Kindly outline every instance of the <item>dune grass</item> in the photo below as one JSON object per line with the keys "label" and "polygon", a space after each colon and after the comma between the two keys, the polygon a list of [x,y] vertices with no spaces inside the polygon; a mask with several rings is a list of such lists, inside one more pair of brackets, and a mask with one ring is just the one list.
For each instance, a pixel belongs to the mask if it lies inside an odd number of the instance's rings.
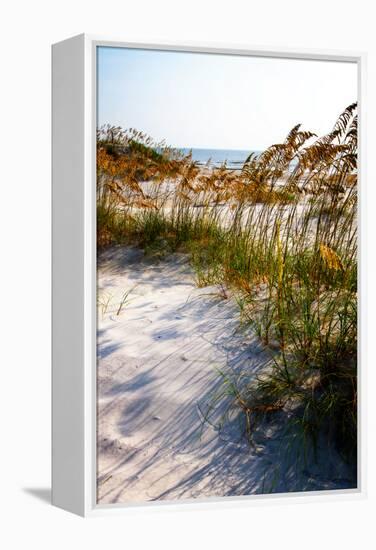
{"label": "dune grass", "polygon": [[239,306],[239,316],[241,324],[251,326],[273,358],[273,367],[269,372],[240,385],[228,374],[223,375],[225,384],[232,388],[231,400],[244,413],[249,439],[259,419],[283,409],[294,410],[293,421],[301,431],[305,443],[310,442],[315,447],[323,432],[355,468],[357,433],[357,125],[356,103],[344,111],[329,134],[319,138],[297,126],[291,130],[284,143],[273,145],[260,155],[249,155],[241,171],[229,171],[226,166],[201,168],[190,158],[156,143],[142,134],[107,128],[98,134],[98,182],[97,219],[99,248],[115,243],[136,243],[149,253],[162,256],[179,249],[189,254],[198,286],[219,285],[233,294]]}

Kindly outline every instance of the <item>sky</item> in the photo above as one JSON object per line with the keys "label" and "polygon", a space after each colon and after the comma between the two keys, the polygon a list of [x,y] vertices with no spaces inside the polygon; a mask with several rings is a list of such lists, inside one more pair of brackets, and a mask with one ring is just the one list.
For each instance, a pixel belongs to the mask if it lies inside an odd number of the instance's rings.
{"label": "sky", "polygon": [[99,47],[97,59],[97,126],[105,124],[135,129],[145,132],[157,141],[165,141],[167,145],[175,147],[261,150],[272,144],[282,142],[293,125],[301,123],[303,128],[322,135],[330,131],[338,116],[348,105],[357,100],[357,67],[355,63],[302,60],[147,50],[123,48]]}

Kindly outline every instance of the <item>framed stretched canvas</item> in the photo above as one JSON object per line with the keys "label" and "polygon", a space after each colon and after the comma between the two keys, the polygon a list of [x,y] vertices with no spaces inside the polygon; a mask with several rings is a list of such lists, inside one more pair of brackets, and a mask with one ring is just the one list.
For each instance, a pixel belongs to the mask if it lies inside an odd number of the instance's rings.
{"label": "framed stretched canvas", "polygon": [[363,195],[364,55],[333,52],[295,52],[218,46],[129,44],[81,35],[53,45],[53,503],[81,515],[103,513],[114,508],[155,503],[196,505],[235,501],[257,502],[261,498],[346,498],[364,493],[364,443],[362,434],[364,374],[361,369],[359,327],[361,312],[359,236]]}

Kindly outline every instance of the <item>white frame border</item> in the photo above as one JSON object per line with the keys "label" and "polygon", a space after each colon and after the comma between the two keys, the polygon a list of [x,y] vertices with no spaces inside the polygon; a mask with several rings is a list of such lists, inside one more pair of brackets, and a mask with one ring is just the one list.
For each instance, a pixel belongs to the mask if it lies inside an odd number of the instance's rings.
{"label": "white frame border", "polygon": [[[366,360],[365,347],[366,303],[364,298],[366,290],[366,276],[364,266],[364,251],[366,247],[365,220],[366,190],[366,126],[366,54],[362,52],[347,52],[332,50],[311,50],[279,49],[215,43],[169,43],[129,42],[88,35],[80,35],[64,42],[68,44],[74,40],[83,40],[84,48],[84,148],[83,154],[84,176],[84,264],[83,268],[84,280],[83,290],[84,318],[84,363],[83,367],[84,387],[84,406],[83,425],[84,437],[83,462],[77,465],[83,480],[84,493],[75,510],[59,502],[59,495],[54,496],[53,485],[53,504],[86,516],[111,515],[121,513],[142,513],[146,510],[156,512],[169,508],[174,510],[199,509],[212,509],[219,506],[228,508],[258,505],[291,504],[299,502],[313,503],[366,498]],[[196,500],[149,502],[139,503],[97,505],[96,436],[96,281],[96,85],[96,51],[98,46],[232,55],[292,59],[332,61],[356,63],[358,68],[359,138],[359,207],[358,238],[360,242],[358,257],[359,284],[358,307],[359,329],[358,356],[359,411],[358,420],[358,488],[354,489],[228,497],[218,497]],[[63,437],[58,431],[61,427],[53,418],[52,434],[53,440]],[[69,434],[64,434],[67,456],[70,447]],[[67,387],[55,388],[55,392],[70,391]],[[55,469],[55,479],[59,474]],[[57,43],[55,47],[65,43]],[[69,109],[69,103],[64,108]]]}

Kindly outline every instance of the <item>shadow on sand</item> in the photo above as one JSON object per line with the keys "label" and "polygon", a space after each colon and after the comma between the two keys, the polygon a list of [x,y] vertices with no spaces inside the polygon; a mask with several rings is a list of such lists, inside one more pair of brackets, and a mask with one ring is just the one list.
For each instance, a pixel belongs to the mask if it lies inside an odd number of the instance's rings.
{"label": "shadow on sand", "polygon": [[[103,344],[98,363],[99,399],[99,431],[98,444],[99,470],[98,484],[100,502],[116,502],[240,495],[348,488],[353,486],[345,467],[338,467],[338,455],[324,453],[316,463],[309,450],[305,456],[297,456],[297,450],[301,444],[298,431],[286,430],[290,413],[282,411],[264,419],[254,431],[251,446],[245,437],[245,419],[234,406],[234,399],[221,373],[229,374],[239,385],[250,382],[270,365],[271,357],[261,347],[254,334],[239,330],[238,312],[232,300],[221,299],[215,288],[196,289],[186,283],[189,266],[182,255],[174,255],[166,261],[155,263],[145,258],[141,250],[116,247],[101,257],[102,283],[118,277],[137,283],[138,288],[148,288],[147,294],[128,308],[121,334],[129,338],[129,347],[114,339],[113,324],[100,329],[99,335]],[[167,293],[154,310],[153,302],[162,290]],[[150,317],[150,325],[137,325],[142,317]],[[137,357],[129,353],[130,348],[137,351]],[[210,422],[203,422],[206,413]]]}

